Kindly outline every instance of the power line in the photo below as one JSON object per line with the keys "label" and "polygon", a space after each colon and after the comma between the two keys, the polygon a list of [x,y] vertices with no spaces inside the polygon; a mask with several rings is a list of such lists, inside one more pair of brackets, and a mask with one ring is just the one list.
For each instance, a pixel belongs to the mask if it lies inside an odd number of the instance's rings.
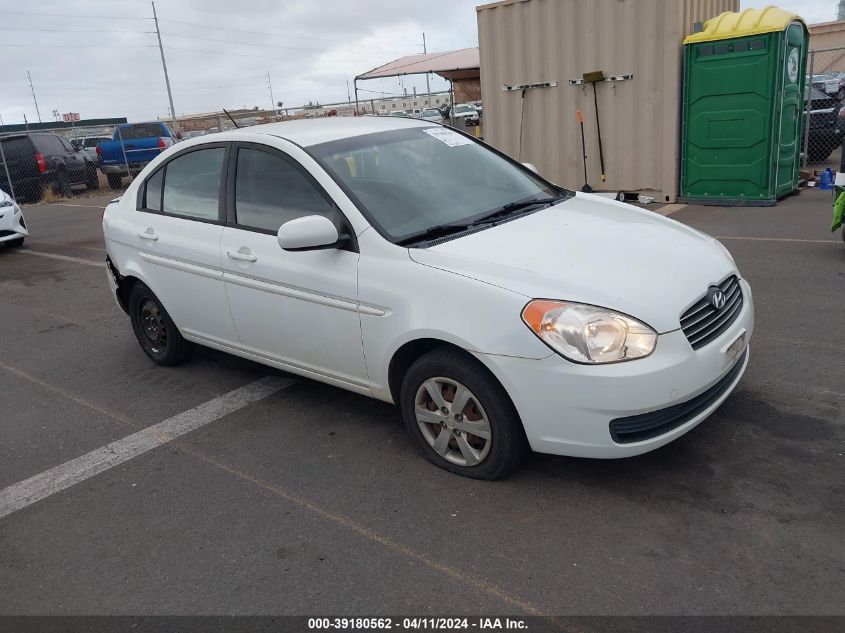
{"label": "power line", "polygon": [[57,48],[151,48],[155,46],[151,44],[125,45],[117,45],[81,44],[82,45],[72,44],[16,44],[0,43],[0,46],[5,47],[13,47],[28,48],[32,47]]}
{"label": "power line", "polygon": [[[203,50],[188,48],[168,46],[163,46],[167,50],[174,50],[216,55],[244,57],[255,58],[270,59],[282,61],[294,61],[306,59],[310,59],[310,56],[300,57],[282,57],[229,52],[221,51]],[[335,61],[329,60],[321,63],[350,63],[345,61]]]}
{"label": "power line", "polygon": [[155,31],[120,30],[92,29],[77,30],[59,29],[46,29],[40,28],[34,29],[28,28],[6,27],[0,27],[0,31],[31,32],[44,32],[67,33],[135,33],[140,34],[155,33]]}
{"label": "power line", "polygon": [[[356,43],[357,40],[340,39],[332,38],[324,38],[306,35],[299,35],[258,31],[228,27],[222,27],[184,21],[161,19],[160,21],[203,28],[244,33],[256,35],[263,35],[275,37],[282,37],[335,42],[342,43]],[[378,43],[389,45],[403,45],[407,46],[409,42],[391,42],[383,41]]]}
{"label": "power line", "polygon": [[[328,48],[319,48],[301,47],[277,44],[270,43],[248,42],[216,38],[211,38],[199,36],[181,34],[168,31],[161,31],[162,35],[167,35],[173,37],[222,43],[227,43],[246,46],[256,46],[280,49],[299,50],[318,52],[328,52],[332,50]],[[407,47],[408,42],[401,45]],[[365,46],[362,48],[368,48]]]}
{"label": "power line", "polygon": [[129,16],[99,15],[60,14],[54,13],[41,13],[17,11],[0,10],[0,13],[6,14],[19,15],[46,17],[83,18],[88,19],[147,19],[140,16]]}

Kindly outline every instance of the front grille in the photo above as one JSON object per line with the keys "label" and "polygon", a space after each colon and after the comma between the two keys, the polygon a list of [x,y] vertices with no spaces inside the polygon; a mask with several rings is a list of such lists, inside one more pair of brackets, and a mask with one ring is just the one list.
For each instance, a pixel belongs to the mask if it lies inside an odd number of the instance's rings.
{"label": "front grille", "polygon": [[731,370],[714,385],[704,392],[685,402],[656,411],[612,420],[610,424],[610,433],[614,442],[622,444],[644,441],[663,435],[693,419],[719,399],[732,384],[742,370],[748,352],[747,348]]}
{"label": "front grille", "polygon": [[735,276],[730,276],[718,285],[726,297],[726,303],[722,309],[715,308],[711,303],[707,293],[683,314],[680,321],[681,328],[694,350],[698,350],[712,342],[728,329],[740,314],[743,304],[743,297],[739,279]]}

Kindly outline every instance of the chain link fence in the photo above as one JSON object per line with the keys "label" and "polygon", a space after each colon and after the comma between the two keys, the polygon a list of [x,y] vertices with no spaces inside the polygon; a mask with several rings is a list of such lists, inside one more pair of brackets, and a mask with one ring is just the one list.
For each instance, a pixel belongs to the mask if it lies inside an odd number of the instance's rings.
{"label": "chain link fence", "polygon": [[308,104],[300,107],[261,111],[257,109],[179,117],[176,123],[156,121],[105,126],[40,127],[29,131],[0,132],[0,188],[21,203],[48,202],[86,193],[122,191],[143,168],[163,150],[179,141],[217,132],[277,121],[304,118],[355,116],[357,111],[361,116],[408,116],[451,124],[477,136],[481,136],[481,108],[470,104],[456,104],[454,113],[450,111],[450,96],[447,92],[377,98],[330,104]]}
{"label": "chain link fence", "polygon": [[[35,202],[73,196],[83,192],[93,192],[108,187],[108,179],[99,168],[100,162],[97,145],[105,141],[111,141],[116,128],[107,126],[40,129],[35,131],[0,134],[0,189],[7,192],[18,202]],[[115,189],[120,189],[120,184],[116,183]]]}
{"label": "chain link fence", "polygon": [[807,66],[807,78],[804,97],[804,106],[801,144],[802,148],[802,167],[815,170],[820,170],[830,167],[837,172],[840,164],[842,138],[845,131],[845,118],[839,116],[840,109],[845,105],[845,48],[830,48],[810,51]]}

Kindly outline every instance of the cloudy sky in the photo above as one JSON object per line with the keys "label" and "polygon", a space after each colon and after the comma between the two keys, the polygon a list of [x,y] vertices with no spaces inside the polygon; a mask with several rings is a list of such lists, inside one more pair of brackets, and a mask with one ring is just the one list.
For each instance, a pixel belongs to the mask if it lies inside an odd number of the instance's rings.
{"label": "cloudy sky", "polygon": [[[399,56],[422,52],[422,35],[425,31],[429,52],[477,46],[475,0],[237,0],[159,0],[156,4],[177,115],[248,106],[270,107],[269,71],[275,100],[295,107],[312,100],[323,103],[347,100],[347,77],[351,88],[352,77]],[[5,124],[38,120],[26,72],[30,71],[42,120],[52,120],[54,112],[80,112],[83,118],[125,116],[134,121],[168,115],[168,104],[149,1],[143,0],[41,0],[29,4],[14,0],[0,0],[0,116]],[[800,14],[810,23],[835,19],[836,0],[780,0],[777,5]],[[425,89],[424,78],[374,80],[362,84],[361,97]],[[742,0],[742,8],[766,6],[771,0]],[[431,89],[446,89],[447,83],[433,77]]]}

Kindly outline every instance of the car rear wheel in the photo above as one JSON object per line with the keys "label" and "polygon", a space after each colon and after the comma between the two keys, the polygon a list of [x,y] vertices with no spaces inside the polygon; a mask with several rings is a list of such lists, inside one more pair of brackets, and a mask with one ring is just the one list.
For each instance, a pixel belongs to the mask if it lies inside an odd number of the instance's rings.
{"label": "car rear wheel", "polygon": [[88,171],[86,182],[86,186],[88,190],[95,190],[99,189],[100,185],[96,166],[89,166]]}
{"label": "car rear wheel", "polygon": [[144,352],[157,364],[165,366],[177,365],[189,357],[194,348],[193,344],[183,338],[169,315],[153,292],[144,283],[138,282],[131,289],[129,299],[129,313],[133,329],[137,339]]}
{"label": "car rear wheel", "polygon": [[421,357],[411,366],[403,379],[400,402],[403,419],[407,430],[417,447],[429,461],[445,470],[468,477],[491,480],[506,476],[522,463],[530,451],[519,416],[504,390],[487,369],[476,360],[461,352],[447,348],[439,348]]}
{"label": "car rear wheel", "polygon": [[67,198],[72,197],[72,191],[70,181],[64,169],[58,169],[53,185],[54,192],[59,196]]}
{"label": "car rear wheel", "polygon": [[122,177],[118,174],[108,174],[107,177],[108,183],[111,189],[115,190],[121,188],[122,182]]}

